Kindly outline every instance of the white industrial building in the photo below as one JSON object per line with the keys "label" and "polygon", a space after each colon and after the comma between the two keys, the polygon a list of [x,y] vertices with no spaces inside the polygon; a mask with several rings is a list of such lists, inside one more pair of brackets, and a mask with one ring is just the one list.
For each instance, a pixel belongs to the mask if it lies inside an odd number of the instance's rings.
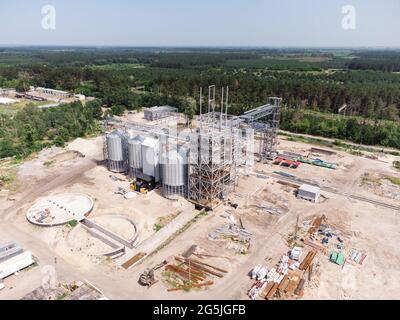
{"label": "white industrial building", "polygon": [[298,192],[297,197],[301,199],[306,200],[312,202],[317,202],[320,196],[320,188],[318,187],[305,184],[302,184],[298,190]]}
{"label": "white industrial building", "polygon": [[72,96],[71,93],[64,91],[52,89],[47,88],[37,87],[35,90],[36,92],[41,93],[46,95],[50,95],[60,97],[68,98]]}
{"label": "white industrial building", "polygon": [[172,114],[177,112],[178,110],[179,109],[169,106],[165,105],[167,106],[157,106],[145,109],[144,111],[144,115],[145,119],[149,121],[153,121],[168,117]]}
{"label": "white industrial building", "polygon": [[28,251],[24,251],[16,242],[10,242],[0,246],[0,280],[1,280],[21,270],[26,268],[34,263],[34,261],[32,253]]}

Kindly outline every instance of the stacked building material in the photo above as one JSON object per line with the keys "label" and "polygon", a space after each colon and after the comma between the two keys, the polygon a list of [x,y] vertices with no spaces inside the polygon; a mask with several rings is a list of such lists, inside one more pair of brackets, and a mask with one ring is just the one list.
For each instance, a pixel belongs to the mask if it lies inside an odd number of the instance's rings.
{"label": "stacked building material", "polygon": [[339,252],[331,252],[330,257],[330,261],[337,264],[338,265],[343,266],[345,262],[345,258],[343,254]]}
{"label": "stacked building material", "polygon": [[252,300],[256,300],[259,295],[261,295],[265,288],[266,287],[268,286],[268,281],[265,279],[263,279],[255,282],[249,291],[248,295]]}
{"label": "stacked building material", "polygon": [[244,242],[249,242],[251,239],[252,234],[245,229],[243,229],[236,225],[232,224],[227,224],[221,227],[220,227],[214,231],[209,234],[209,237],[213,239],[217,239],[221,237],[225,237],[230,236],[235,238],[239,241]]}
{"label": "stacked building material", "polygon": [[352,261],[356,262],[358,264],[363,265],[367,258],[367,255],[364,253],[360,251],[356,250],[351,250],[349,255],[349,259]]}
{"label": "stacked building material", "polygon": [[169,288],[168,291],[187,290],[194,288],[198,288],[211,285],[214,283],[210,277],[222,278],[228,271],[224,269],[215,266],[196,259],[192,259],[178,256],[174,256],[175,260],[180,264],[177,265],[169,264],[165,267],[165,271],[169,272],[172,276],[177,284],[177,286],[173,288]]}
{"label": "stacked building material", "polygon": [[304,271],[307,270],[314,259],[316,255],[316,251],[310,251],[305,258],[301,263],[299,269]]}
{"label": "stacked building material", "polygon": [[291,250],[290,257],[293,260],[299,261],[302,254],[302,248],[300,247],[295,247]]}

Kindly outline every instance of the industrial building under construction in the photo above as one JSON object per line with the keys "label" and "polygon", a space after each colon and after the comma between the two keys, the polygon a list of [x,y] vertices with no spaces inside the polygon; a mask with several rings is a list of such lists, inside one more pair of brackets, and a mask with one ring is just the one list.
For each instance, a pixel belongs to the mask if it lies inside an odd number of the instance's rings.
{"label": "industrial building under construction", "polygon": [[111,132],[106,132],[104,143],[104,156],[109,170],[118,173],[128,173],[135,182],[136,190],[151,190],[158,186],[162,187],[163,195],[168,198],[183,197],[200,206],[211,209],[215,207],[233,191],[241,174],[246,174],[254,163],[254,154],[258,155],[260,160],[271,158],[276,153],[277,139],[277,133],[280,111],[281,98],[269,98],[267,104],[247,112],[241,116],[232,116],[228,114],[229,108],[229,88],[221,88],[220,103],[216,102],[216,87],[211,85],[208,89],[208,97],[207,106],[203,107],[203,93],[200,89],[200,102],[199,109],[200,113],[194,124],[195,128],[186,128],[178,130],[176,124],[177,115],[169,111],[165,116],[159,114],[157,118],[167,118],[171,121],[164,121],[160,124],[124,122],[116,124],[117,128]]}

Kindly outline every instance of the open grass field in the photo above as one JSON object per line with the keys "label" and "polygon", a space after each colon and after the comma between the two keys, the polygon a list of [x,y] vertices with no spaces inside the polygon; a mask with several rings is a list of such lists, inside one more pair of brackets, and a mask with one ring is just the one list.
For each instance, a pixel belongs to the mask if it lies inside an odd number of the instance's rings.
{"label": "open grass field", "polygon": [[11,116],[15,115],[18,111],[28,106],[35,106],[37,107],[43,105],[49,104],[49,102],[35,102],[28,100],[20,100],[19,102],[9,105],[0,104],[0,114],[10,115]]}

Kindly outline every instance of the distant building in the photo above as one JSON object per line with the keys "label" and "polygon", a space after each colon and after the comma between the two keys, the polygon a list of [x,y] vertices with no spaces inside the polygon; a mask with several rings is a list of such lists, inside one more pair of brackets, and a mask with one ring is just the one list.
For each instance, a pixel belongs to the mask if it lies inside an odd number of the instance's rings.
{"label": "distant building", "polygon": [[145,119],[149,121],[153,121],[168,117],[173,113],[175,113],[179,110],[177,108],[169,106],[165,105],[167,106],[157,106],[145,109],[144,111],[144,115]]}
{"label": "distant building", "polygon": [[38,87],[34,90],[37,92],[45,95],[49,95],[59,97],[68,98],[73,96],[71,93],[64,91],[52,89],[46,88]]}
{"label": "distant building", "polygon": [[298,198],[313,202],[317,202],[320,196],[320,188],[318,187],[305,184],[304,184],[299,188],[297,196]]}

